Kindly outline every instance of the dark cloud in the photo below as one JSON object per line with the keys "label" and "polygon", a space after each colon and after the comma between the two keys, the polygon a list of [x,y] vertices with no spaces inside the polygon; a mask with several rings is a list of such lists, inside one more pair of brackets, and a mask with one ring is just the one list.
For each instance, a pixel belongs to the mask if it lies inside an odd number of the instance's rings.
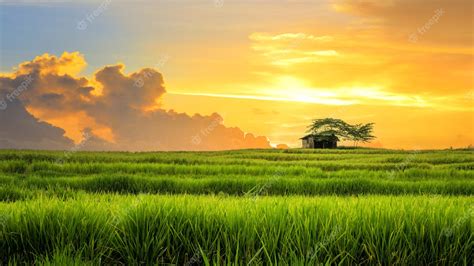
{"label": "dark cloud", "polygon": [[[95,73],[93,80],[77,76],[78,69],[86,63],[79,53],[66,53],[59,57],[44,55],[36,58],[32,61],[21,64],[16,72],[8,76],[0,77],[0,85],[3,91],[12,93],[28,76],[32,80],[24,91],[15,96],[29,109],[38,110],[42,119],[58,121],[55,125],[59,126],[68,124],[62,118],[77,114],[85,114],[94,122],[79,129],[87,131],[90,138],[85,139],[80,148],[92,150],[129,150],[133,151],[170,150],[212,150],[254,148],[270,148],[267,138],[261,136],[257,137],[238,128],[229,128],[223,125],[223,118],[216,113],[208,116],[196,114],[192,116],[170,110],[159,109],[159,100],[166,93],[163,76],[154,69],[146,68],[130,74],[123,74],[124,65],[106,66]],[[38,138],[53,139],[65,145],[64,131],[38,121],[24,109],[21,115],[8,108],[3,112],[0,121],[3,125],[7,119],[10,123],[28,115],[30,122],[23,128],[29,132],[30,139]],[[110,129],[113,137],[106,142],[98,127]],[[5,134],[5,139],[14,138],[15,128],[10,128],[9,134]],[[10,148],[23,147],[31,144],[25,143],[12,144]],[[60,146],[50,146],[55,149]],[[45,129],[49,126],[50,130]]]}
{"label": "dark cloud", "polygon": [[39,121],[38,119],[29,114],[20,101],[16,100],[10,102],[7,100],[5,104],[7,105],[4,110],[0,110],[0,123],[1,127],[0,132],[0,149],[68,149],[73,146],[73,141],[63,136],[65,132],[61,128],[55,127],[48,123]]}

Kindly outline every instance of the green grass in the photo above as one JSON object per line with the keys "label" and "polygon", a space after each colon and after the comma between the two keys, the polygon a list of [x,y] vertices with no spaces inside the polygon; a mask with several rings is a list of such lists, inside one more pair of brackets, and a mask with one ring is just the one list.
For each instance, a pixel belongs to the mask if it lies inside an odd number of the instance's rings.
{"label": "green grass", "polygon": [[0,205],[3,226],[1,232],[1,258],[20,258],[24,261],[33,261],[38,258],[76,251],[75,256],[82,261],[131,264],[173,263],[183,265],[194,257],[202,261],[219,264],[238,262],[238,264],[290,262],[354,264],[358,263],[403,264],[467,264],[473,260],[472,251],[474,243],[473,226],[474,200],[469,197],[384,196],[350,197],[239,197],[193,196],[154,196],[150,195],[130,196],[77,194],[75,199],[66,200],[39,198],[32,201],[9,203]]}
{"label": "green grass", "polygon": [[80,190],[97,193],[107,192],[130,193],[212,194],[222,193],[234,195],[243,195],[253,190],[263,195],[328,195],[377,194],[386,195],[417,194],[474,195],[474,152],[466,150],[409,152],[361,149],[359,150],[289,150],[285,151],[269,150],[258,150],[215,152],[101,153],[78,152],[67,156],[60,152],[0,151],[0,183],[3,187],[0,191],[0,200],[7,201],[35,194],[31,190],[48,190],[62,188],[68,190]]}
{"label": "green grass", "polygon": [[474,204],[474,152],[470,150],[422,151],[395,151],[375,149],[295,150],[253,150],[210,152],[158,152],[154,153],[98,152],[83,152],[69,153],[45,151],[0,151],[0,264],[77,265],[91,264],[136,265],[165,264],[188,265],[313,265],[317,264],[420,265],[472,265],[474,244],[473,226]]}
{"label": "green grass", "polygon": [[297,178],[273,177],[269,176],[263,177],[242,176],[238,177],[204,177],[196,178],[167,176],[163,177],[118,174],[116,175],[103,175],[83,177],[53,178],[32,177],[26,178],[11,177],[2,179],[3,186],[0,190],[0,200],[9,201],[25,198],[33,198],[51,191],[55,193],[62,191],[80,190],[92,193],[113,193],[128,194],[149,193],[172,194],[215,194],[222,193],[230,195],[245,195],[249,194],[268,195],[365,195],[371,194],[388,195],[403,195],[407,194],[420,195],[430,194],[449,195],[474,195],[474,183],[467,180],[422,180],[416,181],[381,179],[376,179],[365,177],[343,178],[317,178],[303,177]]}

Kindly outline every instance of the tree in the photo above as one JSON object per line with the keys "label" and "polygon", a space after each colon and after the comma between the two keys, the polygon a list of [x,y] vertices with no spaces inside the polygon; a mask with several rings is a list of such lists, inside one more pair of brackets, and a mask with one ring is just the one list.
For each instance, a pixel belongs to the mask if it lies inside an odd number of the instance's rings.
{"label": "tree", "polygon": [[308,128],[307,132],[313,134],[321,135],[325,136],[334,135],[341,138],[347,138],[348,128],[350,125],[340,119],[328,118],[318,119],[313,120],[313,122]]}
{"label": "tree", "polygon": [[330,118],[325,118],[323,119],[315,119],[312,123],[308,128],[307,132],[313,134],[321,136],[329,136],[334,135],[341,139],[345,140],[349,140],[354,142],[354,146],[357,147],[357,143],[361,142],[365,143],[370,141],[376,137],[372,135],[374,123],[360,124],[351,125],[340,119]]}
{"label": "tree", "polygon": [[354,146],[357,147],[357,143],[360,142],[366,143],[369,142],[375,138],[375,137],[376,136],[372,135],[374,123],[369,123],[365,124],[361,124],[351,125],[348,128],[348,139],[353,141],[354,142]]}

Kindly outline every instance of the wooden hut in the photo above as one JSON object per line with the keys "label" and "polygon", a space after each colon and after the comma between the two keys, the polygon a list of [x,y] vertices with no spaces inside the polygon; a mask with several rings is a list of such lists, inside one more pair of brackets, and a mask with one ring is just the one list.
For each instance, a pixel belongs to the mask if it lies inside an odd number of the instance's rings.
{"label": "wooden hut", "polygon": [[302,147],[305,148],[312,148],[316,149],[319,148],[324,149],[328,149],[337,148],[337,143],[339,139],[336,135],[332,134],[326,135],[328,134],[310,134],[301,138],[302,142]]}

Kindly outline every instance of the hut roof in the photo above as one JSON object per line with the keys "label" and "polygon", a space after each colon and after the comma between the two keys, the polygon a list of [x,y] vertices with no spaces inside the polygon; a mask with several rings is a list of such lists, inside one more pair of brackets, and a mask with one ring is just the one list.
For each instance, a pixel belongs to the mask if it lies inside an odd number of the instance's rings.
{"label": "hut roof", "polygon": [[334,134],[309,134],[299,139],[307,139],[311,137],[318,141],[325,141],[323,140],[330,141],[340,141],[338,137]]}

